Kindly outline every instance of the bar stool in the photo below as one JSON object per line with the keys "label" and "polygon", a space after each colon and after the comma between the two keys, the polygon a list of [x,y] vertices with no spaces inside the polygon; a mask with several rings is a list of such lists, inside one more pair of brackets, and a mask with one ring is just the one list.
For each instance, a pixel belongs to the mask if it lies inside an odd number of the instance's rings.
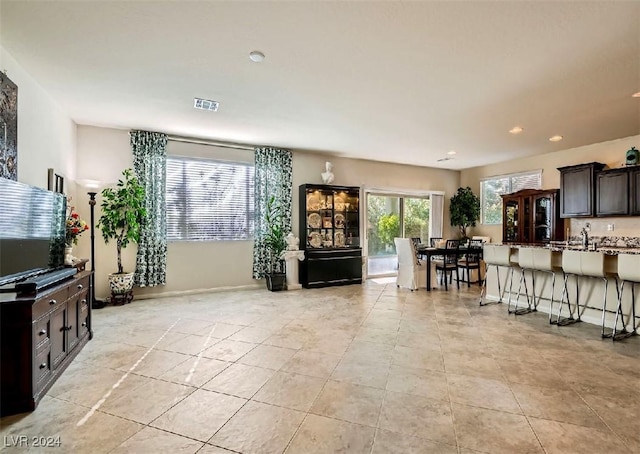
{"label": "bar stool", "polygon": [[[486,283],[489,267],[494,266],[496,270],[499,300],[495,303],[502,303],[507,283],[511,277],[510,286],[510,298],[511,296],[511,286],[513,278],[513,269],[510,262],[511,250],[511,246],[502,246],[485,244],[483,248],[483,260],[485,264],[484,277],[480,297],[479,305],[482,306],[493,303],[486,302],[483,303],[483,300],[486,296]],[[505,287],[504,291],[501,290],[500,279],[500,267],[507,267],[507,273],[505,281]]]}
{"label": "bar stool", "polygon": [[[640,255],[628,254],[621,254],[617,256],[618,263],[617,272],[621,282],[620,290],[618,296],[618,304],[616,310],[614,325],[611,337],[614,341],[637,334],[636,325],[635,296],[635,284],[640,282]],[[631,283],[631,293],[632,297],[631,304],[631,315],[632,331],[627,332],[622,309],[622,301],[625,281]],[[621,319],[622,329],[619,333],[617,332],[618,320],[618,316]]]}
{"label": "bar stool", "polygon": [[[558,268],[553,266],[552,259],[552,251],[548,248],[520,248],[518,252],[519,260],[519,265],[521,269],[521,276],[518,289],[516,302],[513,311],[510,310],[511,302],[509,302],[509,313],[513,313],[516,315],[521,315],[536,311],[541,298],[542,298],[542,293],[536,297],[535,286],[537,272],[542,272],[550,274],[552,280],[551,287],[550,310],[550,321],[553,309],[555,286],[556,272]],[[518,310],[518,304],[522,283],[524,283],[525,293],[527,300],[527,307]],[[531,300],[529,296],[526,279],[526,271],[530,272],[532,285]]]}
{"label": "bar stool", "polygon": [[[555,322],[550,319],[550,323],[563,326],[579,322],[581,321],[581,316],[579,300],[579,277],[585,277],[595,279],[602,279],[604,283],[602,310],[603,312],[601,337],[608,337],[611,335],[605,335],[606,299],[608,287],[608,280],[604,268],[604,254],[600,252],[577,251],[565,250],[562,256],[562,266],[564,277],[564,283],[561,301],[557,317]],[[570,303],[567,284],[569,276],[574,275],[576,279],[576,303],[573,310]],[[567,307],[569,311],[569,317],[562,318],[562,312],[566,295],[567,301]],[[617,280],[616,281],[616,291],[618,291]],[[573,317],[575,311],[577,318]]]}

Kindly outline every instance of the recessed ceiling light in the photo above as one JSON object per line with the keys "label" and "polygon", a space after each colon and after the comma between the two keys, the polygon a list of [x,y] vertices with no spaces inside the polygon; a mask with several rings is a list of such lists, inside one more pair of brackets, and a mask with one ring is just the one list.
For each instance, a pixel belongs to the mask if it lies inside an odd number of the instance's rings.
{"label": "recessed ceiling light", "polygon": [[519,134],[523,132],[523,128],[519,126],[516,126],[509,130],[509,133],[514,134]]}
{"label": "recessed ceiling light", "polygon": [[638,98],[640,98],[640,91],[635,93],[631,96],[633,97]]}
{"label": "recessed ceiling light", "polygon": [[262,52],[258,51],[253,51],[249,53],[249,58],[254,62],[261,62],[265,59],[265,55]]}
{"label": "recessed ceiling light", "polygon": [[550,136],[549,141],[556,142],[563,140],[563,136],[559,135],[555,135],[551,137]]}
{"label": "recessed ceiling light", "polygon": [[456,153],[456,151],[452,150],[447,153],[449,155],[455,155]]}
{"label": "recessed ceiling light", "polygon": [[212,111],[217,111],[219,106],[219,102],[211,100],[209,100],[198,98],[194,98],[194,108],[203,110]]}

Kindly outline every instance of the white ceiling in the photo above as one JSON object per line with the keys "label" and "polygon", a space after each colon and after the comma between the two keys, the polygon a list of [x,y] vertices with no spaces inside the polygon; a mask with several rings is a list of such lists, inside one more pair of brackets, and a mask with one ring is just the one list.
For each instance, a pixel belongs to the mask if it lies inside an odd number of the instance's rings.
{"label": "white ceiling", "polygon": [[[154,130],[178,135],[332,153],[343,156],[453,169],[460,169],[640,134],[640,99],[630,96],[640,90],[640,1],[618,2],[232,2],[208,1],[50,2],[1,0],[0,43],[78,124]],[[193,110],[194,96],[220,101],[218,113]],[[261,50],[267,58],[257,65],[247,57],[251,50]],[[458,151],[453,161],[437,162],[451,150]],[[525,131],[516,137],[507,132],[517,124]],[[547,139],[554,134],[564,135],[564,140],[554,144]]]}

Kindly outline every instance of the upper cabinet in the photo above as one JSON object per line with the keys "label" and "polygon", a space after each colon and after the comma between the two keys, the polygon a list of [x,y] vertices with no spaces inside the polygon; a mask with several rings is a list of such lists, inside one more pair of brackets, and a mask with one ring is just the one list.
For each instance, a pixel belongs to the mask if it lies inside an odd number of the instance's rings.
{"label": "upper cabinet", "polygon": [[583,164],[558,168],[561,174],[560,179],[560,218],[586,217],[593,217],[595,214],[595,203],[596,174],[602,170],[606,165],[596,162]]}
{"label": "upper cabinet", "polygon": [[526,189],[510,194],[502,195],[503,203],[503,242],[532,243],[544,243],[563,240],[563,224],[559,216],[558,197],[559,189],[543,190]]}
{"label": "upper cabinet", "polygon": [[640,166],[632,168],[629,173],[630,191],[631,195],[630,200],[631,204],[630,209],[630,215],[640,216]]}
{"label": "upper cabinet", "polygon": [[598,172],[596,178],[596,216],[621,216],[630,214],[629,191],[629,179],[630,173],[627,168],[620,168]]}

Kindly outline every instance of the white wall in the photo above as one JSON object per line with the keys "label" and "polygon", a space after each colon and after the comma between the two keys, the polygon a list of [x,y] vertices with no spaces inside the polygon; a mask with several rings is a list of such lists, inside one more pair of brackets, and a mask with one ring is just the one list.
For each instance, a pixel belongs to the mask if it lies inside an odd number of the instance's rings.
{"label": "white wall", "polygon": [[0,46],[0,68],[18,86],[18,181],[42,188],[47,188],[47,169],[51,168],[65,177],[65,187],[67,194],[74,195],[75,188],[76,125],[70,118],[49,96],[42,88],[16,61],[5,49]]}
{"label": "white wall", "polygon": [[[495,164],[463,170],[461,174],[461,186],[470,186],[475,193],[479,195],[480,187],[480,179],[488,177],[533,170],[542,169],[542,189],[560,188],[560,172],[556,169],[559,167],[591,162],[600,162],[606,164],[611,168],[622,167],[626,151],[633,146],[640,149],[640,135],[630,137],[569,149],[554,152]],[[640,236],[640,222],[638,217],[618,217],[620,218],[577,219],[565,222],[565,226],[571,229],[572,235],[579,230],[582,223],[590,221],[592,225],[591,235],[598,236],[613,234],[606,231],[606,223],[615,222],[615,235],[634,236]],[[474,235],[484,235],[491,236],[493,242],[502,242],[502,225],[490,226],[480,224],[472,230]]]}

